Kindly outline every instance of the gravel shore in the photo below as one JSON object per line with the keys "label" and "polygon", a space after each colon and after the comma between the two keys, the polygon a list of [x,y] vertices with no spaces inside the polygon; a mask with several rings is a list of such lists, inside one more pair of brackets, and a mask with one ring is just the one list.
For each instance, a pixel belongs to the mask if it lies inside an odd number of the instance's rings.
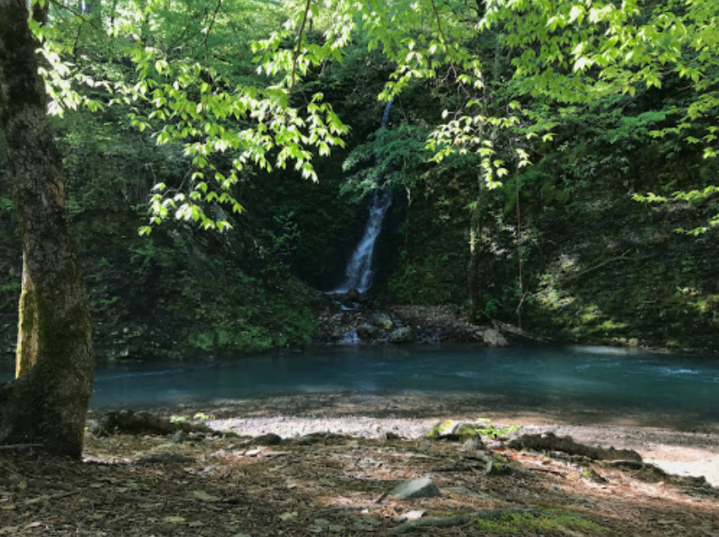
{"label": "gravel shore", "polygon": [[447,419],[470,421],[482,417],[501,425],[512,424],[519,425],[525,433],[552,432],[558,435],[569,435],[581,443],[637,450],[645,460],[673,474],[703,476],[715,487],[719,487],[719,423],[702,421],[659,412],[623,413],[619,416],[591,409],[529,408],[487,398],[469,398],[465,396],[429,396],[425,395],[385,396],[339,394],[314,394],[308,395],[225,401],[160,409],[161,414],[193,416],[197,411],[209,415],[208,426],[218,430],[231,430],[240,434],[255,435],[272,432],[283,437],[294,437],[315,432],[331,432],[367,438],[379,438],[390,432],[406,438],[418,438],[426,434],[437,421]]}

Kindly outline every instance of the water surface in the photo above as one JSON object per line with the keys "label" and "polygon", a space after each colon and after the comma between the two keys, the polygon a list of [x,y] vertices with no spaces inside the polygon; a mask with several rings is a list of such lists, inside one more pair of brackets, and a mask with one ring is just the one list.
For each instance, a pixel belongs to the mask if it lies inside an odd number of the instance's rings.
{"label": "water surface", "polygon": [[[719,359],[668,355],[601,347],[517,348],[497,349],[472,348],[408,347],[334,348],[324,347],[302,352],[202,362],[145,362],[110,364],[97,369],[92,407],[142,407],[268,396],[337,393],[388,395],[421,394],[481,395],[504,399],[518,405],[581,406],[616,412],[635,410],[682,413],[700,419],[719,420]],[[0,381],[9,380],[10,373],[0,373]]]}
{"label": "water surface", "polygon": [[[479,397],[527,408],[581,408],[616,414],[639,412],[676,415],[697,422],[719,422],[719,359],[677,356],[603,347],[509,348],[385,347],[321,347],[298,353],[289,353],[200,362],[145,362],[110,364],[98,368],[91,405],[95,408],[110,407],[146,407],[201,403],[221,400],[314,394],[425,395],[431,397],[446,395]],[[0,382],[9,379],[10,373],[0,373]]]}

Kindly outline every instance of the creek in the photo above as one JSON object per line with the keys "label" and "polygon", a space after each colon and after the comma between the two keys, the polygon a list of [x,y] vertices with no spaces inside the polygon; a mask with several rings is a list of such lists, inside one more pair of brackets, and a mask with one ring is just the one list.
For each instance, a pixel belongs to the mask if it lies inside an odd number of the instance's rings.
{"label": "creek", "polygon": [[[503,402],[527,409],[588,409],[594,412],[619,416],[634,412],[669,415],[696,423],[719,423],[719,359],[661,354],[602,347],[517,347],[498,349],[471,347],[434,347],[376,346],[372,347],[316,347],[302,351],[203,361],[123,362],[100,365],[96,375],[92,407],[141,408],[199,403],[232,399],[257,399],[261,397],[330,394],[387,396],[412,395],[430,399],[436,396],[482,397],[499,405]],[[0,382],[10,380],[11,371],[0,371]]]}

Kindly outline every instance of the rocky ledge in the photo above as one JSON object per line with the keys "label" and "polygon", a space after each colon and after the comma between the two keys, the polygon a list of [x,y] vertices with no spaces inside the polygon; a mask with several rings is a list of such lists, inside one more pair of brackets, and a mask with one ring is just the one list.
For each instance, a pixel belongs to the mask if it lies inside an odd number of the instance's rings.
{"label": "rocky ledge", "polygon": [[477,343],[492,347],[509,346],[509,341],[497,327],[474,325],[461,316],[457,309],[450,306],[399,306],[373,307],[370,305],[354,309],[326,310],[317,315],[318,341],[327,344],[372,344],[387,343],[394,344],[417,343]]}

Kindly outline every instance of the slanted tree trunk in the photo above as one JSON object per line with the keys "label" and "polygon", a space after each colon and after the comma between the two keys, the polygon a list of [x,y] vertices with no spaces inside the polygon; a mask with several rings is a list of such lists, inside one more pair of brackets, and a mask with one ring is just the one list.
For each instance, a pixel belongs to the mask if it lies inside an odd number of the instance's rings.
{"label": "slanted tree trunk", "polygon": [[91,339],[88,302],[81,270],[64,207],[64,175],[61,158],[47,121],[45,85],[38,74],[35,53],[37,45],[28,28],[28,12],[25,0],[0,0],[0,124],[4,131],[14,189],[14,202],[23,242],[24,268],[18,340],[16,380],[0,387],[0,444],[30,443],[41,444],[46,453],[80,457],[85,419],[91,393],[94,373],[94,357]]}

